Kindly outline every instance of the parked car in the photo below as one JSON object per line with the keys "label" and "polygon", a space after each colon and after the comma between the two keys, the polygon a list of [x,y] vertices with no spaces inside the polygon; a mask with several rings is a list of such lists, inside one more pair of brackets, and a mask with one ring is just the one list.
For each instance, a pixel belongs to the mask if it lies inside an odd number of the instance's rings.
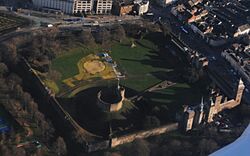
{"label": "parked car", "polygon": [[181,30],[187,34],[188,34],[188,32],[183,26],[179,27],[181,28]]}

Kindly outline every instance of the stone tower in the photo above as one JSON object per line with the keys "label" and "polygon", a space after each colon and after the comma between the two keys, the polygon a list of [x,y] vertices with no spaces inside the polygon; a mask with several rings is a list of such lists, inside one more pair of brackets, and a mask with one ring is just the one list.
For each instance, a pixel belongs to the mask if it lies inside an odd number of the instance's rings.
{"label": "stone tower", "polygon": [[235,100],[237,104],[240,104],[241,102],[242,96],[244,91],[245,85],[244,85],[242,80],[240,78],[239,82],[236,94]]}
{"label": "stone tower", "polygon": [[194,120],[195,112],[195,111],[190,108],[186,105],[184,107],[183,113],[184,111],[183,122],[183,129],[186,131],[188,131],[192,129]]}

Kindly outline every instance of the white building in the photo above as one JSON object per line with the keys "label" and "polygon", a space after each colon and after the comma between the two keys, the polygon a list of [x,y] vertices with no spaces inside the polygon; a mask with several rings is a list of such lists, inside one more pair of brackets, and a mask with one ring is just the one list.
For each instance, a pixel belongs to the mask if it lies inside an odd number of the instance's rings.
{"label": "white building", "polygon": [[237,31],[234,35],[234,37],[236,37],[246,35],[250,33],[250,25],[248,24],[243,25],[239,26]]}
{"label": "white building", "polygon": [[178,0],[157,0],[158,5],[159,5],[163,7],[165,7],[177,1]]}
{"label": "white building", "polygon": [[93,6],[93,0],[75,0],[74,3],[74,11],[72,12],[76,13],[80,13],[82,12],[87,13],[91,13]]}
{"label": "white building", "polygon": [[136,5],[136,10],[138,15],[142,15],[147,12],[148,12],[149,5],[149,1],[143,1],[134,5]]}
{"label": "white building", "polygon": [[111,0],[97,0],[96,13],[97,14],[107,14],[111,13],[112,5],[113,1]]}

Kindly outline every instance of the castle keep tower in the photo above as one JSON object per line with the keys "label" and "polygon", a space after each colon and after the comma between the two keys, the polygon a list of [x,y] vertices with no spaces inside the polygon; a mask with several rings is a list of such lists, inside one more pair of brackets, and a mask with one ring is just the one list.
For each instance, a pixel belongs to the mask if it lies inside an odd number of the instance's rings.
{"label": "castle keep tower", "polygon": [[124,99],[125,99],[125,88],[121,87],[118,84],[118,87],[106,88],[98,92],[97,97],[97,106],[103,110],[103,111],[110,112],[116,112],[120,110],[122,108]]}

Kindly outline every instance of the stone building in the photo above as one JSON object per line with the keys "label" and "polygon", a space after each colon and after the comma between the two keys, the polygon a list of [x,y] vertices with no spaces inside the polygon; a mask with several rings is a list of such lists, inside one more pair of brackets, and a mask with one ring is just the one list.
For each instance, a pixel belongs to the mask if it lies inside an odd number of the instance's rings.
{"label": "stone building", "polygon": [[103,111],[110,112],[115,112],[119,111],[122,107],[123,106],[123,102],[125,99],[125,88],[118,86],[119,87],[111,88],[107,88],[102,90],[98,92],[97,99],[97,106],[103,110]]}
{"label": "stone building", "polygon": [[113,5],[113,12],[115,15],[124,16],[122,15],[132,14],[134,9],[134,5],[132,1],[127,2],[121,1],[122,2],[118,1],[115,1]]}
{"label": "stone building", "polygon": [[142,15],[146,13],[147,12],[148,12],[149,5],[149,1],[148,0],[146,1],[142,1],[138,3],[134,2],[135,4],[135,9],[136,7],[135,11],[136,11],[138,15]]}
{"label": "stone building", "polygon": [[243,93],[245,87],[242,80],[240,79],[237,90],[236,91],[234,99],[229,100],[224,96],[216,92],[212,92],[210,100],[205,103],[202,101],[199,105],[192,107],[185,106],[183,112],[182,128],[186,131],[190,130],[194,127],[202,123],[208,123],[212,122],[215,115],[222,111],[227,109],[231,109],[239,105],[241,102],[242,97]]}

